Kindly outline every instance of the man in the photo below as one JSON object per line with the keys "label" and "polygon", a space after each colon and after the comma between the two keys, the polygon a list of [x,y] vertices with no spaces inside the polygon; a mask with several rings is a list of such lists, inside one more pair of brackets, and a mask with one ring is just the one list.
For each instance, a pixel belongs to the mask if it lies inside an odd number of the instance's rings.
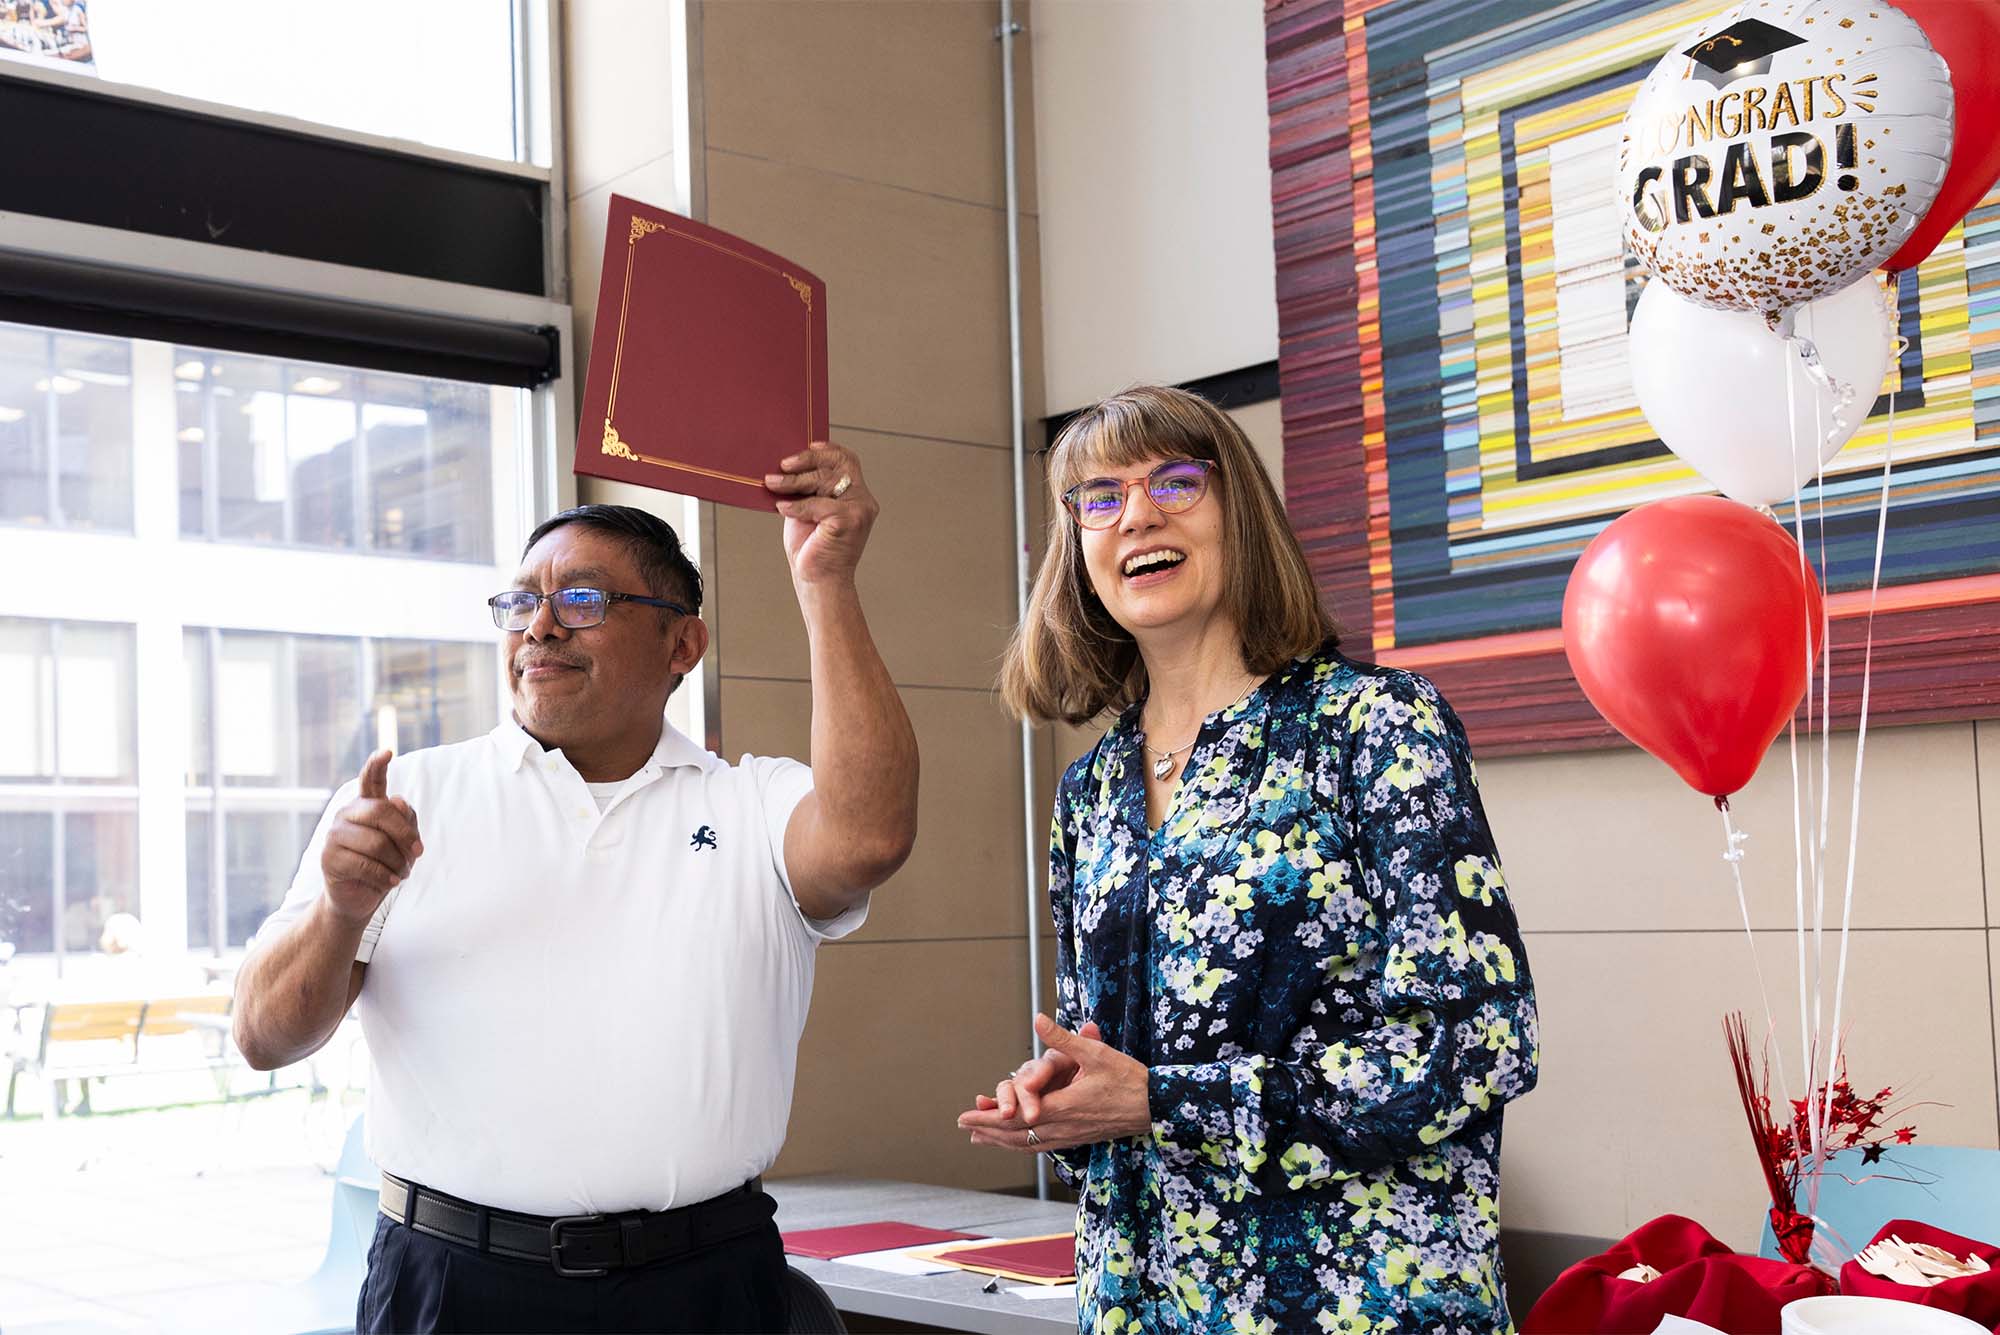
{"label": "man", "polygon": [[781,497],[785,549],[810,640],[813,766],[753,756],[732,767],[663,724],[666,699],[707,649],[700,580],[669,526],[633,508],[586,506],[554,516],[531,535],[513,590],[490,600],[502,628],[515,718],[481,739],[392,758],[380,751],[329,805],[285,903],[265,926],[239,974],[235,1038],[258,1070],[295,1062],[323,1044],[356,1000],[375,1066],[367,1118],[370,1154],[383,1171],[382,1209],[357,1316],[358,1330],[780,1330],[785,1322],[782,1249],[758,1178],[781,1148],[818,943],[860,926],[870,892],[906,859],[916,832],[917,755],[910,723],[865,625],[853,573],[878,509],[850,451],[815,445],[765,480]]}

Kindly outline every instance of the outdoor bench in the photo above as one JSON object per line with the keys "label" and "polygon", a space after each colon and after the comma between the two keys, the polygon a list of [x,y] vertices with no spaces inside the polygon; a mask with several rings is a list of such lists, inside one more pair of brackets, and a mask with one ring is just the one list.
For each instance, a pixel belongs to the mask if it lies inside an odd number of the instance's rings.
{"label": "outdoor bench", "polygon": [[83,1093],[76,1111],[89,1112],[89,1082],[123,1075],[175,1073],[202,1070],[225,1074],[239,1062],[228,1043],[229,995],[216,994],[129,1001],[51,1002],[44,1007],[38,1038],[22,1042],[11,1057],[5,1116],[14,1117],[16,1086],[23,1073],[39,1078],[44,1087],[48,1117],[62,1116],[62,1083],[77,1080]]}

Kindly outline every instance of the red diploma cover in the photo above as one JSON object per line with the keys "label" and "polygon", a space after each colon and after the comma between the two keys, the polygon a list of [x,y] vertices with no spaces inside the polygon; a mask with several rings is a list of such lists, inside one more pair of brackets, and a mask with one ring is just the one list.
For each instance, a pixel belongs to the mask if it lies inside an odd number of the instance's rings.
{"label": "red diploma cover", "polygon": [[1037,1283],[1065,1282],[1075,1277],[1075,1238],[1073,1232],[938,1248],[928,1254],[936,1259],[959,1268]]}
{"label": "red diploma cover", "polygon": [[828,435],[825,287],[817,277],[774,253],[684,217],[613,194],[610,206],[600,295],[576,452],[575,472],[772,512],[776,501],[761,480],[781,459]]}
{"label": "red diploma cover", "polygon": [[971,1240],[977,1235],[908,1224],[896,1220],[819,1229],[790,1231],[781,1234],[786,1253],[818,1259],[833,1260],[844,1256],[935,1243]]}

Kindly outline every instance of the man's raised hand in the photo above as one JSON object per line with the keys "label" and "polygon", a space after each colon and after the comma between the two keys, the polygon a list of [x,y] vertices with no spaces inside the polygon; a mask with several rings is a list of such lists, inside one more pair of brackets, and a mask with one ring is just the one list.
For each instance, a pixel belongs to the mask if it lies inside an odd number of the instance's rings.
{"label": "man's raised hand", "polygon": [[342,919],[365,925],[385,896],[408,875],[423,849],[415,813],[407,801],[387,794],[387,774],[392,751],[383,749],[370,756],[360,774],[358,796],[339,811],[322,847],[321,864],[329,907]]}

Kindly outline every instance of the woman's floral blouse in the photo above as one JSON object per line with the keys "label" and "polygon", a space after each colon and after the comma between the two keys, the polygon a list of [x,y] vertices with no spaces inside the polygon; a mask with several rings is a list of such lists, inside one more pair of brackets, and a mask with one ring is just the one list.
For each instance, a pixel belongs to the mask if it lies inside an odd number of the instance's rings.
{"label": "woman's floral blouse", "polygon": [[1058,941],[1060,1022],[1097,1021],[1106,1043],[1148,1064],[1152,1135],[1060,1152],[1058,1170],[1079,1191],[1078,1292],[1084,1332],[1203,1330],[1242,1332],[1495,1332],[1510,1329],[1498,1254],[1498,1168],[1503,1104],[1534,1087],[1538,1037],[1531,979],[1460,723],[1429,682],[1410,673],[1354,663],[1328,649],[1284,667],[1243,700],[1206,720],[1160,829],[1148,834],[1137,705],[1065,773],[1056,802],[1049,883]]}

